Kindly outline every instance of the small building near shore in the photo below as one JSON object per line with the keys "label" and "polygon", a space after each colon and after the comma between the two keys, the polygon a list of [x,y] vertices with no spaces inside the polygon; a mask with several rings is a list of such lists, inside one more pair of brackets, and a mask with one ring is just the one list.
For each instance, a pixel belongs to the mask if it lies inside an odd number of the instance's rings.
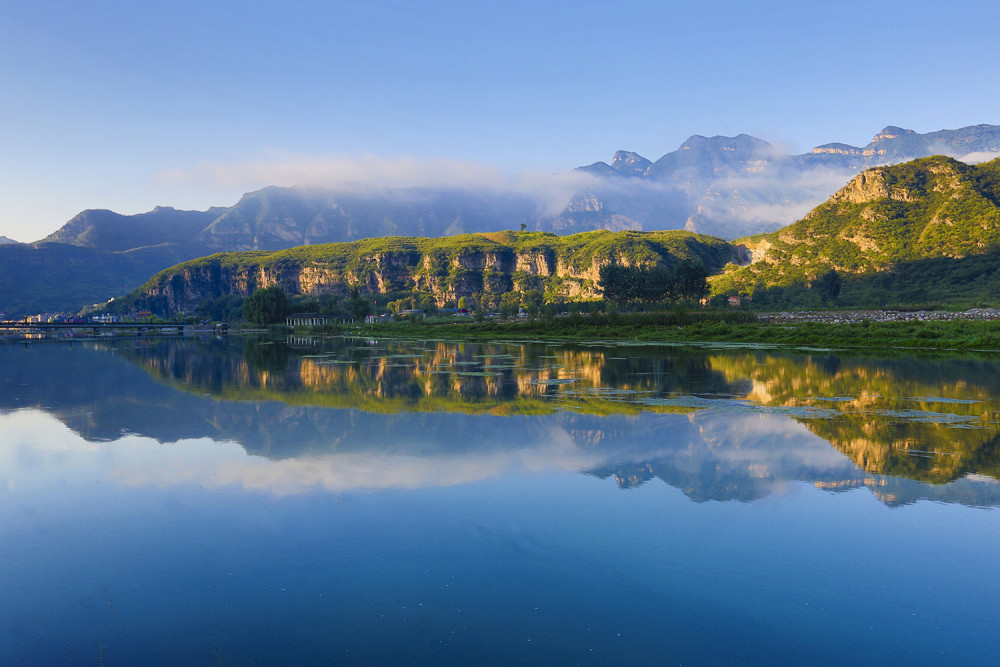
{"label": "small building near shore", "polygon": [[300,327],[323,326],[329,324],[350,324],[354,323],[354,318],[348,315],[337,315],[313,313],[297,313],[286,316],[286,324],[291,327]]}

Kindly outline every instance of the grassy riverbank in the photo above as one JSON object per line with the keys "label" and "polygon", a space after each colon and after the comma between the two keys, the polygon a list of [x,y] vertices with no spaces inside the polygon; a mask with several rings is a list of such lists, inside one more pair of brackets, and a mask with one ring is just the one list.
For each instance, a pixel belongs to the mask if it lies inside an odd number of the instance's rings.
{"label": "grassy riverbank", "polygon": [[856,348],[884,349],[889,348],[913,348],[931,350],[979,350],[1000,351],[1000,321],[969,320],[885,322],[866,321],[847,323],[815,322],[761,322],[750,313],[713,311],[709,312],[672,312],[598,315],[515,321],[491,321],[431,324],[409,322],[365,326],[361,332],[375,336],[419,336],[449,338],[486,339],[620,340],[671,343],[723,343],[777,345],[801,347]]}

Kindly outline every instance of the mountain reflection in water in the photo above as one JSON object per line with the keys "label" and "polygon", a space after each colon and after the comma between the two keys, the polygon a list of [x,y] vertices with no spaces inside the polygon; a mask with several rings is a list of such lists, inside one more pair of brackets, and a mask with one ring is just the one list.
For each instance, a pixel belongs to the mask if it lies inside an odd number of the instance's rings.
{"label": "mountain reflection in water", "polygon": [[890,506],[928,499],[982,506],[1000,506],[997,398],[1000,394],[1000,364],[984,359],[873,358],[742,350],[686,350],[648,346],[522,344],[291,338],[285,342],[232,337],[220,339],[177,339],[0,345],[0,410],[41,409],[92,444],[73,454],[51,454],[52,461],[91,456],[110,457],[118,479],[128,484],[173,484],[191,480],[207,486],[238,485],[284,495],[318,487],[333,491],[460,484],[501,475],[510,470],[563,470],[613,478],[624,489],[658,478],[696,500],[752,500],[781,492],[790,482],[807,481],[831,492],[865,486]]}

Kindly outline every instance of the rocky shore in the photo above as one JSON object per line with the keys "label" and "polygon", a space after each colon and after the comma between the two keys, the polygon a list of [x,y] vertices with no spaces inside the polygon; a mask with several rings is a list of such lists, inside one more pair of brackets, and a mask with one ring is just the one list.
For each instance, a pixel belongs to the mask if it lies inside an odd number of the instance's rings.
{"label": "rocky shore", "polygon": [[759,313],[758,320],[766,322],[789,322],[857,323],[865,321],[882,322],[969,320],[1000,320],[1000,310],[991,308],[976,308],[960,312],[944,311],[904,311],[882,310],[846,311],[804,311]]}

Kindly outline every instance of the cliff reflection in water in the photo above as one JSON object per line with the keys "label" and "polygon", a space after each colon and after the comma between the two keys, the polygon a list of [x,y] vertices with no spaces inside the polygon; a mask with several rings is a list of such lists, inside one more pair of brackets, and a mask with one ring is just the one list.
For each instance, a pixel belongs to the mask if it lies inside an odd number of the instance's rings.
{"label": "cliff reflection in water", "polygon": [[[316,485],[335,490],[462,483],[500,474],[509,468],[570,470],[614,478],[625,489],[658,478],[696,500],[756,499],[780,491],[791,481],[806,481],[834,491],[866,486],[889,505],[925,498],[979,505],[1000,505],[997,399],[1000,394],[1000,365],[983,359],[926,360],[914,358],[876,359],[743,351],[695,351],[645,346],[564,346],[539,343],[512,344],[294,339],[280,342],[237,339],[119,341],[115,343],[0,345],[1,410],[41,407],[88,440],[116,441],[127,432],[171,443],[198,438],[236,442],[251,455],[214,461],[207,469],[188,471],[206,483],[235,483],[285,492]],[[156,482],[157,470],[145,470],[142,479]]]}
{"label": "cliff reflection in water", "polygon": [[[535,344],[518,345],[442,342],[324,340],[299,338],[286,343],[252,339],[228,345],[217,344],[211,355],[194,342],[163,341],[129,350],[128,355],[160,379],[194,391],[208,391],[221,398],[240,400],[277,400],[291,404],[352,408],[381,413],[418,412],[464,412],[472,414],[549,414],[561,409],[600,414],[638,413],[644,410],[683,412],[685,407],[642,406],[633,397],[708,391],[727,394],[734,391],[722,374],[712,371],[709,360],[703,356],[652,353],[604,347],[593,349]],[[749,390],[748,382],[736,390]]]}

